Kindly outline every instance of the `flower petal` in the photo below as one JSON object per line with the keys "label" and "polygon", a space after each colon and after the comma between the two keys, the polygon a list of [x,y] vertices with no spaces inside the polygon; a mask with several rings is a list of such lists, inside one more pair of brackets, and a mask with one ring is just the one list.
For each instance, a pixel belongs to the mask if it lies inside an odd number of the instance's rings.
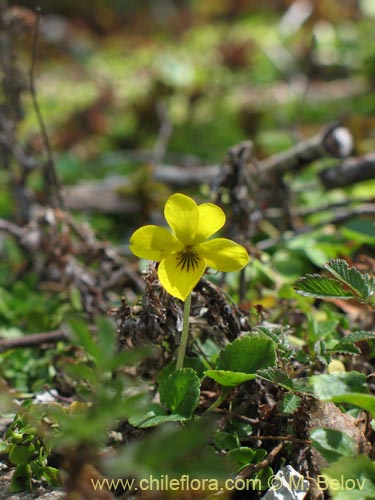
{"label": "flower petal", "polygon": [[165,228],[152,225],[148,225],[140,228],[133,233],[130,239],[130,249],[135,256],[145,259],[159,261],[172,252],[177,251],[182,249],[182,245],[172,233]]}
{"label": "flower petal", "polygon": [[206,259],[207,266],[220,271],[229,272],[239,270],[246,266],[249,261],[248,253],[244,247],[226,238],[217,238],[205,242],[196,247],[197,252]]}
{"label": "flower petal", "polygon": [[180,193],[173,194],[175,195],[170,196],[166,203],[164,211],[165,218],[177,237],[185,246],[192,245],[194,241],[197,229],[198,221],[198,209],[197,205],[193,199]]}
{"label": "flower petal", "polygon": [[198,207],[199,217],[197,231],[195,239],[194,244],[198,244],[204,241],[223,227],[225,223],[226,218],[224,213],[222,209],[218,206],[210,203],[199,204]]}
{"label": "flower petal", "polygon": [[158,269],[158,274],[160,282],[169,294],[184,301],[196,285],[202,276],[206,268],[206,262],[204,258],[199,258],[195,266],[189,268],[189,271],[186,266],[181,270],[181,262],[179,259],[180,254],[176,253],[168,256],[160,262]]}

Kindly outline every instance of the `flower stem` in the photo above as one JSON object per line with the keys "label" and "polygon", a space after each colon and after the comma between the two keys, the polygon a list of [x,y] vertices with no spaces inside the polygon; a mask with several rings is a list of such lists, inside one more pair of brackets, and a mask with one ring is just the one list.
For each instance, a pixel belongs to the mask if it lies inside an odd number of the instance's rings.
{"label": "flower stem", "polygon": [[186,299],[184,303],[183,322],[183,327],[180,342],[178,349],[176,366],[176,370],[182,369],[183,365],[187,343],[189,327],[189,321],[191,302],[191,292]]}

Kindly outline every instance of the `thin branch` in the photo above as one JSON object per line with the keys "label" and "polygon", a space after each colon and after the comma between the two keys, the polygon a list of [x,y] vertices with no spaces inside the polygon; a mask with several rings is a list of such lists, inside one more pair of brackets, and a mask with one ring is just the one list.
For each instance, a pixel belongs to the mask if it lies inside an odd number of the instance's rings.
{"label": "thin branch", "polygon": [[303,444],[311,444],[311,442],[312,441],[303,439],[292,437],[294,436],[281,436],[275,435],[277,436],[247,436],[246,439],[241,439],[241,444],[247,442],[248,440],[250,441],[254,440],[259,441],[271,440],[287,442],[291,442]]}
{"label": "thin branch", "polygon": [[26,335],[22,337],[10,339],[0,339],[0,352],[3,352],[7,350],[16,348],[33,347],[39,347],[44,344],[56,343],[60,341],[65,341],[69,339],[69,333],[64,329],[58,329],[53,331]]}
{"label": "thin branch", "polygon": [[35,70],[37,51],[38,37],[41,12],[40,8],[37,6],[37,14],[33,38],[32,51],[32,57],[31,66],[29,72],[29,79],[30,91],[34,108],[40,129],[47,157],[44,167],[44,172],[47,192],[50,196],[50,201],[52,205],[63,209],[64,203],[61,194],[61,187],[56,170],[54,162],[52,150],[43,117],[39,106],[35,84]]}
{"label": "thin branch", "polygon": [[348,158],[337,165],[319,172],[319,177],[320,181],[326,190],[350,186],[358,182],[373,179],[375,179],[375,152],[364,156]]}
{"label": "thin branch", "polygon": [[[348,199],[333,203],[328,203],[322,204],[318,206],[307,207],[303,207],[297,210],[293,213],[294,217],[308,217],[308,216],[323,212],[327,212],[343,207],[347,208],[352,205],[357,204],[367,204],[372,202],[372,198],[360,198]],[[282,210],[276,207],[264,210],[264,214],[266,219],[279,219],[282,215]],[[307,188],[303,191],[306,192]]]}
{"label": "thin branch", "polygon": [[351,134],[347,128],[343,127],[336,123],[329,125],[318,134],[308,139],[300,141],[296,145],[261,162],[260,163],[260,172],[263,173],[268,171],[280,173],[280,174],[300,170],[307,165],[316,160],[326,157],[330,157],[343,158],[348,156],[351,152],[353,144],[353,139]]}
{"label": "thin branch", "polygon": [[375,214],[375,203],[367,203],[352,209],[340,208],[334,211],[334,216],[329,219],[325,219],[316,224],[308,226],[305,226],[295,231],[282,234],[277,238],[271,238],[261,241],[256,244],[256,249],[263,251],[276,245],[276,244],[289,242],[298,235],[308,233],[327,226],[341,224],[354,217],[365,216],[373,217]]}

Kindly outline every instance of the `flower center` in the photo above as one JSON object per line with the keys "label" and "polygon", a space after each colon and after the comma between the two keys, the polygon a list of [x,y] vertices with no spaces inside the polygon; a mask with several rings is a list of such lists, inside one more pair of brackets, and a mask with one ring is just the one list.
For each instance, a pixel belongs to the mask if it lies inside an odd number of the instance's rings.
{"label": "flower center", "polygon": [[182,268],[180,269],[182,270],[186,269],[187,272],[191,271],[189,270],[194,270],[198,265],[200,258],[198,254],[193,252],[191,247],[187,246],[184,251],[179,253],[177,257],[177,266]]}

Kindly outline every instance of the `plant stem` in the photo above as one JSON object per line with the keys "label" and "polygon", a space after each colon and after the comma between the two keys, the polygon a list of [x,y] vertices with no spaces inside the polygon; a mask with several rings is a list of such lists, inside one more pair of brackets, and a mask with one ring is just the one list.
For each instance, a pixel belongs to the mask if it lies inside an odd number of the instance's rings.
{"label": "plant stem", "polygon": [[187,343],[189,327],[189,321],[191,302],[191,292],[186,299],[184,303],[183,322],[183,327],[180,342],[178,349],[176,366],[176,370],[182,369],[183,365]]}
{"label": "plant stem", "polygon": [[209,413],[213,411],[219,407],[225,400],[227,397],[229,393],[229,390],[224,389],[222,393],[218,398],[218,399],[213,402],[212,405],[203,413],[205,414]]}

